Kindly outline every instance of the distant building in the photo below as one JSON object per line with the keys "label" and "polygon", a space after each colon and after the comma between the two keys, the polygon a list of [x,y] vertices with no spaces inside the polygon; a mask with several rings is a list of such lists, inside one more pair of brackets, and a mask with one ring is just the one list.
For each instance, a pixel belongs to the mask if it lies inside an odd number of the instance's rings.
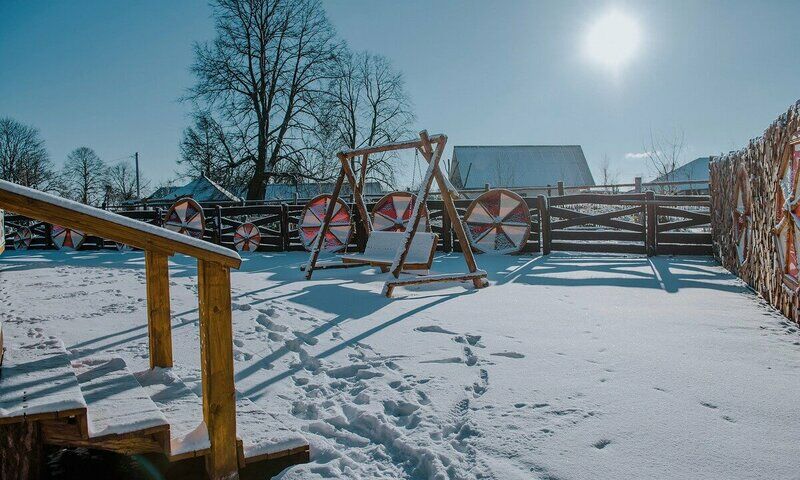
{"label": "distant building", "polygon": [[[299,199],[309,199],[321,194],[329,194],[333,192],[335,182],[320,182],[318,183],[304,183],[294,184],[276,183],[268,184],[265,194],[265,201],[293,200],[295,196]],[[381,196],[385,193],[379,182],[369,181],[364,185],[363,194],[368,197],[376,197]],[[352,193],[348,182],[344,182],[340,192],[340,197],[349,197]],[[241,195],[246,197],[246,191]]]}
{"label": "distant building", "polygon": [[563,181],[565,186],[593,186],[595,183],[582,149],[580,145],[530,145],[528,146],[455,146],[450,167],[450,180],[457,189],[482,189],[487,184],[491,187],[502,187],[520,189],[520,193],[539,194],[541,190],[523,191],[527,187],[556,186],[559,181]]}
{"label": "distant building", "polygon": [[[710,157],[700,157],[679,167],[668,174],[657,177],[651,182],[675,182],[696,181],[701,182],[696,184],[678,185],[669,187],[669,191],[685,194],[709,194],[709,188],[708,182],[710,177],[709,170]],[[658,190],[658,186],[653,189]]]}
{"label": "distant building", "polygon": [[158,189],[151,195],[145,199],[145,203],[157,203],[170,204],[181,198],[190,197],[201,203],[212,202],[239,202],[241,199],[205,176],[201,175],[183,186],[172,186],[162,187]]}

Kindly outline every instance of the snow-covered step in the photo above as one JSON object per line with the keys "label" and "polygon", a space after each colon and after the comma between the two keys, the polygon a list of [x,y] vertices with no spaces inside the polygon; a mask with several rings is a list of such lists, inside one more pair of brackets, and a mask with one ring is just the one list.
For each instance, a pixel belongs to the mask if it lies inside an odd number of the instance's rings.
{"label": "snow-covered step", "polygon": [[251,463],[301,453],[308,450],[309,446],[307,440],[297,432],[288,428],[279,420],[278,416],[267,412],[259,407],[246,397],[239,397],[236,403],[237,434],[242,442],[242,455],[245,463]]}
{"label": "snow-covered step", "polygon": [[85,415],[86,404],[74,372],[70,364],[69,356],[62,342],[54,339],[14,348],[8,348],[0,372],[0,423],[11,423],[44,418],[60,418]]}
{"label": "snow-covered step", "polygon": [[187,458],[205,455],[210,449],[210,443],[206,425],[203,419],[203,408],[201,398],[188,388],[170,368],[155,368],[134,374],[138,382],[165,416],[170,426],[170,440],[169,451],[165,452],[171,461],[176,461]]}
{"label": "snow-covered step", "polygon": [[72,362],[87,407],[87,431],[89,438],[96,439],[119,435],[145,435],[168,431],[169,426],[166,418],[128,369],[125,361],[120,358],[103,359],[90,358]]}

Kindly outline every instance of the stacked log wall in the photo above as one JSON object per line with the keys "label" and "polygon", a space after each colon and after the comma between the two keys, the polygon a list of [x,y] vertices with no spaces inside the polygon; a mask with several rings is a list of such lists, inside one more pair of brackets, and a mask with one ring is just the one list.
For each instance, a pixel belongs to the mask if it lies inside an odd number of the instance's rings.
{"label": "stacked log wall", "polygon": [[[723,266],[739,277],[756,291],[762,297],[794,322],[800,322],[798,303],[798,293],[784,286],[782,268],[780,264],[773,232],[775,224],[776,196],[780,163],[785,155],[790,155],[789,139],[800,129],[800,101],[798,101],[768,127],[760,138],[751,140],[747,146],[741,149],[713,159],[710,164],[710,172],[712,208],[712,229],[714,253]],[[736,188],[737,176],[742,168],[745,173],[745,177],[749,185],[749,197],[752,203],[750,215],[751,235],[745,261],[740,265],[736,250],[733,213],[736,206]]]}

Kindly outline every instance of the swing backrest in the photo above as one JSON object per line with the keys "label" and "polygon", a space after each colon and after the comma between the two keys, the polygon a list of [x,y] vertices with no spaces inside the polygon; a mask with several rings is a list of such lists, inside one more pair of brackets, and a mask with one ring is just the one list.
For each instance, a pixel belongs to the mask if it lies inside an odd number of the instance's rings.
{"label": "swing backrest", "polygon": [[[363,257],[380,261],[391,264],[398,250],[403,244],[405,232],[373,231],[368,238]],[[437,237],[435,234],[428,232],[416,232],[412,241],[406,260],[406,264],[415,265],[430,265],[435,252]]]}

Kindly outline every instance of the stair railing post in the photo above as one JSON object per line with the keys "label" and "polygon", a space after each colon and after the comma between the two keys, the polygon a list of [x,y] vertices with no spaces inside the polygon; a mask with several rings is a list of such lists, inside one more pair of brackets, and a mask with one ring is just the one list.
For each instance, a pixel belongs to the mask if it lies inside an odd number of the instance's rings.
{"label": "stair railing post", "polygon": [[150,368],[161,367],[168,368],[173,366],[173,358],[171,328],[168,258],[165,254],[151,251],[145,251],[146,288],[147,300],[148,335]]}

